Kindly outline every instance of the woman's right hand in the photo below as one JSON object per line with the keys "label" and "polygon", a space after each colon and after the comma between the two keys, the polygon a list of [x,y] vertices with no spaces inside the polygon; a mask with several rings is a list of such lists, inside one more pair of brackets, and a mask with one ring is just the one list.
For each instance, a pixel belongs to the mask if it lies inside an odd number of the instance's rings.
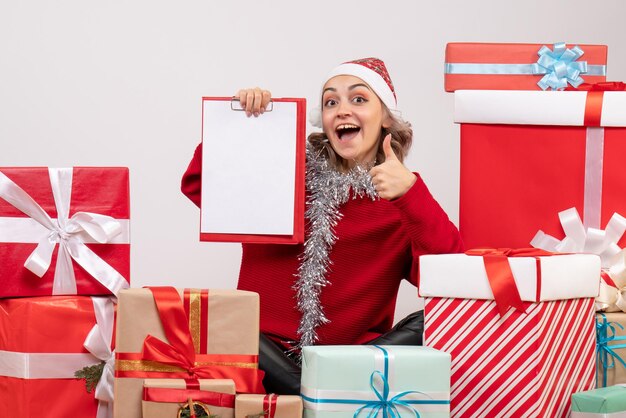
{"label": "woman's right hand", "polygon": [[239,91],[235,97],[239,99],[242,108],[248,117],[253,116],[257,117],[265,112],[267,106],[271,100],[271,92],[257,87],[256,88],[242,89]]}

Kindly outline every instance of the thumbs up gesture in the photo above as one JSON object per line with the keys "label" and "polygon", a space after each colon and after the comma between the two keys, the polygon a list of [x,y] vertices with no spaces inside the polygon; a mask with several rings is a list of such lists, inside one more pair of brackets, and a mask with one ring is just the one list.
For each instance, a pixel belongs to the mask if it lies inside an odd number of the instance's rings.
{"label": "thumbs up gesture", "polygon": [[369,172],[372,178],[373,183],[380,197],[386,200],[392,200],[403,196],[413,185],[417,179],[415,175],[405,167],[396,155],[391,146],[391,134],[388,134],[383,141],[383,148],[385,155],[385,161],[381,164],[374,167]]}

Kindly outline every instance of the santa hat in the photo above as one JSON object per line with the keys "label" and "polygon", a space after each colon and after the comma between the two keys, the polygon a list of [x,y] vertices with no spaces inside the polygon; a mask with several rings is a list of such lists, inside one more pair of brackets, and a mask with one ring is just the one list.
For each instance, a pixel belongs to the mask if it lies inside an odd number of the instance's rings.
{"label": "santa hat", "polygon": [[[383,61],[377,58],[364,58],[343,63],[332,70],[327,76],[323,84],[335,76],[344,75],[349,75],[357,77],[367,83],[389,110],[393,112],[397,111],[397,104],[395,92],[393,85],[386,67]],[[312,108],[309,116],[310,122],[314,127],[322,128],[321,109],[319,106]]]}

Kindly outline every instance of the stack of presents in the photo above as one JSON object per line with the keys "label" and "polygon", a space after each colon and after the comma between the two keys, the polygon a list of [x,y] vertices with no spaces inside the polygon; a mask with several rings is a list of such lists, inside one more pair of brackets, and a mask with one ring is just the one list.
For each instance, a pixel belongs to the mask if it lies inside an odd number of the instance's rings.
{"label": "stack of presents", "polygon": [[181,289],[166,287],[130,288],[130,267],[128,170],[117,168],[0,168],[0,416],[163,418],[171,417],[274,418],[411,417],[618,417],[626,414],[626,329],[626,301],[621,294],[626,282],[626,218],[626,173],[619,155],[626,155],[626,85],[605,82],[607,47],[598,45],[466,44],[449,44],[446,51],[445,86],[455,97],[455,121],[461,124],[460,228],[468,253],[424,256],[420,259],[419,293],[425,300],[424,347],[396,346],[315,346],[302,350],[302,396],[265,394],[258,365],[259,295],[245,291]]}

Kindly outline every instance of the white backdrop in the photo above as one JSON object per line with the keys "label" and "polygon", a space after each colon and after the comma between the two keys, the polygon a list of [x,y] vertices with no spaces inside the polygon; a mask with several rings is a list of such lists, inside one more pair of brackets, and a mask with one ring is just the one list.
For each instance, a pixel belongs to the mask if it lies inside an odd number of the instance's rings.
{"label": "white backdrop", "polygon": [[[159,0],[3,0],[0,4],[0,166],[45,166],[100,165],[127,166],[131,169],[132,229],[132,282],[135,287],[150,284],[226,288],[236,286],[241,248],[236,244],[198,243],[199,210],[179,192],[180,178],[201,135],[201,95],[229,96],[240,88],[258,85],[271,90],[275,97],[303,97],[316,102],[322,78],[336,63],[373,55],[386,61],[398,94],[399,107],[415,129],[415,143],[406,165],[422,174],[433,193],[456,224],[458,219],[459,129],[452,122],[453,96],[443,91],[443,61],[446,42],[465,42],[600,43],[609,45],[608,80],[626,80],[625,0],[606,0],[596,5],[584,0],[561,0],[513,2],[498,0],[437,2],[352,0],[345,1],[243,0],[236,1],[202,0],[167,1]],[[402,286],[397,315],[403,315],[419,306],[414,287]]]}

